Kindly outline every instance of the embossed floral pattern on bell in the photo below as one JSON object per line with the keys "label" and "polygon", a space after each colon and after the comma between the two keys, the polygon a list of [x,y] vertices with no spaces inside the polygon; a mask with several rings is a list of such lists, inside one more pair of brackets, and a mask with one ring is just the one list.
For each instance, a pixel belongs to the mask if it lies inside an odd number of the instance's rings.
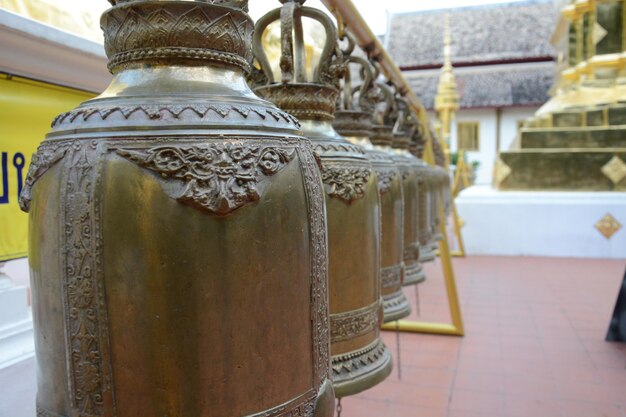
{"label": "embossed floral pattern on bell", "polygon": [[[341,397],[357,393],[374,385],[386,377],[391,369],[391,357],[380,338],[381,297],[380,288],[380,249],[378,181],[365,151],[361,146],[350,143],[333,129],[332,122],[339,93],[339,84],[347,66],[342,53],[338,48],[336,28],[323,11],[302,6],[303,1],[284,1],[282,8],[271,11],[256,23],[253,44],[254,54],[260,70],[253,70],[252,79],[257,93],[298,118],[303,132],[312,142],[319,161],[326,196],[328,229],[330,313],[330,328],[333,380],[336,396]],[[302,19],[313,19],[320,23],[326,32],[325,41],[317,61],[309,69],[303,52],[305,48]],[[281,51],[279,62],[270,62],[263,43],[264,37],[269,30],[276,30],[271,37],[280,39]],[[280,26],[269,27],[271,23],[279,20]]]}
{"label": "embossed floral pattern on bell", "polygon": [[217,214],[226,214],[248,203],[258,201],[261,197],[264,179],[275,174],[293,159],[296,150],[288,151],[279,147],[264,146],[263,142],[251,143],[247,140],[245,144],[233,143],[205,146],[182,147],[178,146],[160,147],[137,151],[138,150],[118,149],[117,153],[159,174],[164,179],[174,178],[182,180],[183,184],[178,191],[169,187],[164,190],[181,202],[202,208]]}
{"label": "embossed floral pattern on bell", "polygon": [[70,417],[205,416],[332,417],[334,396],[331,382],[326,208],[324,188],[311,143],[300,134],[298,120],[252,93],[243,74],[251,57],[252,24],[243,0],[163,1],[115,1],[102,19],[113,78],[111,85],[99,96],[58,117],[33,159],[20,203],[30,214],[30,258],[38,368],[37,416]]}

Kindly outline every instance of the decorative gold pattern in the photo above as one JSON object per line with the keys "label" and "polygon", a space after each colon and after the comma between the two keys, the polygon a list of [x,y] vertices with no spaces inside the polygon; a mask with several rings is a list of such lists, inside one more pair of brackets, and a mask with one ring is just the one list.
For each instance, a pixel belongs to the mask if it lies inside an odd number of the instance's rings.
{"label": "decorative gold pattern", "polygon": [[606,36],[609,32],[602,26],[597,22],[595,22],[592,35],[594,44],[596,45],[602,41]]}
{"label": "decorative gold pattern", "polygon": [[495,177],[496,185],[499,185],[510,175],[512,171],[510,167],[501,159],[497,158],[495,165]]}
{"label": "decorative gold pattern", "polygon": [[399,287],[402,283],[402,273],[403,265],[396,265],[391,267],[381,268],[381,276],[382,288],[390,288]]}
{"label": "decorative gold pattern", "polygon": [[381,195],[385,194],[387,192],[391,189],[393,182],[399,175],[398,169],[375,169],[378,181],[378,190]]}
{"label": "decorative gold pattern", "polygon": [[370,168],[362,167],[354,167],[352,164],[346,165],[324,162],[322,169],[322,179],[326,187],[327,194],[333,197],[336,197],[348,203],[352,202],[365,196],[365,188],[370,178],[372,172]]}
{"label": "decorative gold pattern", "polygon": [[623,180],[626,176],[626,164],[622,159],[615,155],[601,168],[603,174],[609,178],[614,184],[617,184]]}
{"label": "decorative gold pattern", "polygon": [[19,200],[20,207],[23,211],[28,212],[30,208],[32,187],[39,178],[50,168],[64,157],[70,145],[66,142],[57,143],[43,142],[38,148],[37,152],[33,155],[27,176]]}
{"label": "decorative gold pattern", "polygon": [[376,329],[378,325],[380,302],[376,301],[375,303],[357,310],[352,310],[344,313],[330,314],[330,325],[331,341],[335,342],[352,339],[360,335],[368,333]]}
{"label": "decorative gold pattern", "polygon": [[286,403],[269,410],[250,416],[248,417],[291,417],[312,416],[314,411],[317,394],[315,390],[311,390],[306,393]]}
{"label": "decorative gold pattern", "polygon": [[237,66],[249,72],[252,55],[250,46],[253,32],[253,24],[248,15],[238,10],[195,2],[184,3],[175,9],[171,7],[165,7],[157,2],[151,4],[131,5],[127,7],[115,7],[106,11],[102,18],[105,38],[105,49],[110,59],[108,66],[113,73],[128,65],[137,62],[161,62],[166,59],[172,59],[202,62],[212,61],[228,65]]}
{"label": "decorative gold pattern", "polygon": [[284,122],[299,127],[299,121],[289,114],[279,109],[259,106],[226,104],[192,104],[136,105],[132,106],[94,107],[81,107],[56,117],[52,123],[53,128],[67,122],[74,123],[78,118],[78,122],[86,122],[97,114],[102,122],[113,115],[119,115],[127,119],[134,115],[143,115],[146,121],[165,120],[169,118],[178,119],[182,117],[183,113],[187,113],[200,119],[204,119],[214,115],[219,119],[230,119],[235,115],[247,119],[252,115],[264,120],[270,117],[277,121]]}
{"label": "decorative gold pattern", "polygon": [[595,224],[595,228],[608,240],[623,227],[611,214],[607,213]]}
{"label": "decorative gold pattern", "polygon": [[66,344],[68,367],[68,377],[72,407],[79,417],[100,417],[105,415],[105,402],[112,401],[112,378],[108,361],[108,331],[106,307],[101,266],[100,205],[95,191],[97,178],[98,140],[72,142],[68,150],[67,163],[68,169],[63,180],[65,196],[60,200],[66,202],[62,215],[65,233],[61,247],[65,248],[65,255],[62,259],[65,273],[63,295]]}
{"label": "decorative gold pattern", "polygon": [[259,183],[264,179],[275,174],[283,168],[293,159],[294,153],[277,147],[265,146],[260,142],[247,140],[222,144],[183,146],[162,146],[144,150],[117,149],[117,153],[134,162],[159,174],[164,180],[173,179],[184,181],[184,190],[163,187],[166,193],[180,202],[221,215],[225,215],[242,206],[260,199],[262,191]]}
{"label": "decorative gold pattern", "polygon": [[360,350],[351,352],[345,355],[332,356],[332,363],[333,379],[343,379],[352,374],[364,374],[368,368],[374,366],[378,367],[383,365],[391,359],[390,355],[386,347],[379,337],[375,342]]}
{"label": "decorative gold pattern", "polygon": [[330,348],[328,292],[327,249],[327,230],[325,212],[324,194],[317,170],[317,166],[311,144],[307,142],[300,141],[300,146],[298,153],[303,164],[303,172],[305,179],[305,191],[307,196],[310,226],[312,285],[312,299],[314,311],[314,330],[313,339],[315,344],[316,380],[318,389],[329,376]]}
{"label": "decorative gold pattern", "polygon": [[256,88],[255,92],[265,99],[271,101],[283,110],[300,119],[307,120],[323,120],[332,121],[334,117],[335,107],[339,92],[336,88],[330,86],[311,84],[275,84]]}

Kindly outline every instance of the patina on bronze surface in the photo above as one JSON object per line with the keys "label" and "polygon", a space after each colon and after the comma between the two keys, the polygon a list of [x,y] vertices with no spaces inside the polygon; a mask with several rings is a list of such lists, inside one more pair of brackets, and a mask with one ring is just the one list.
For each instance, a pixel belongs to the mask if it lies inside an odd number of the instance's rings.
{"label": "patina on bronze surface", "polygon": [[[410,305],[402,290],[402,285],[404,270],[403,251],[402,178],[393,158],[393,153],[374,147],[370,139],[375,134],[391,137],[391,127],[380,125],[374,130],[373,113],[377,104],[382,101],[387,108],[393,104],[393,96],[389,90],[374,83],[378,75],[366,60],[357,56],[351,56],[355,44],[347,33],[348,46],[344,53],[349,65],[343,84],[342,93],[335,115],[334,126],[337,132],[352,143],[363,147],[371,162],[373,169],[377,176],[381,210],[381,291],[383,299],[384,322],[394,321],[408,316],[411,310]],[[351,79],[350,67],[355,67],[362,76],[359,85]],[[378,138],[379,142],[387,138]],[[385,92],[389,93],[387,98]]]}
{"label": "patina on bronze surface", "polygon": [[[336,395],[342,397],[358,393],[382,381],[391,371],[391,357],[380,337],[380,327],[382,319],[382,307],[380,299],[380,263],[378,183],[364,149],[348,142],[333,129],[332,122],[339,91],[337,85],[346,68],[341,53],[338,49],[336,28],[323,11],[301,6],[300,2],[286,1],[282,8],[271,11],[257,22],[253,44],[255,56],[262,69],[262,74],[255,76],[254,80],[266,80],[254,90],[301,120],[303,133],[313,142],[315,151],[321,162],[321,171],[326,193],[328,232],[331,348],[333,381]],[[305,61],[301,17],[311,18],[321,23],[326,31],[326,41],[312,80],[305,77]],[[264,32],[270,23],[281,19],[282,55],[280,60],[281,82],[275,82],[271,64],[261,43]]]}
{"label": "patina on bronze surface", "polygon": [[135,417],[332,416],[334,398],[330,375],[327,257],[324,191],[310,142],[299,135],[297,119],[254,95],[243,79],[251,58],[252,21],[242,10],[243,1],[119,1],[101,17],[113,83],[102,95],[57,118],[34,158],[20,203],[30,214],[30,262],[38,369],[37,416],[52,417]]}

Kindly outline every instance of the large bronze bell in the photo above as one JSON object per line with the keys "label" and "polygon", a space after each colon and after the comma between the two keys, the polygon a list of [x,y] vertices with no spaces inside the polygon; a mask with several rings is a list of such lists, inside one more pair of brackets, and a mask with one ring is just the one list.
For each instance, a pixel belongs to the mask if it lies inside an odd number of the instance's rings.
{"label": "large bronze bell", "polygon": [[[271,11],[257,22],[253,44],[255,55],[263,73],[254,79],[266,81],[254,91],[300,119],[303,132],[313,143],[315,151],[321,162],[321,171],[326,193],[328,229],[330,307],[330,324],[333,382],[337,396],[342,397],[354,394],[373,386],[388,376],[391,370],[391,357],[380,337],[379,329],[382,319],[382,307],[380,299],[379,206],[376,176],[363,149],[348,142],[333,129],[332,123],[338,92],[337,83],[346,70],[342,55],[338,49],[336,28],[325,13],[319,10],[302,6],[299,1],[285,1],[282,8]],[[318,21],[324,28],[326,36],[319,63],[315,67],[313,79],[307,79],[302,31],[302,16]],[[272,68],[262,44],[263,35],[269,24],[280,19],[282,37],[280,66],[282,82],[275,82]]]}
{"label": "large bronze bell", "polygon": [[[375,134],[391,134],[391,127],[384,133],[385,126],[378,126],[375,132],[372,118],[376,105],[381,101],[394,98],[382,85],[376,85],[374,81],[378,76],[378,71],[372,71],[373,67],[365,60],[357,56],[351,56],[355,46],[350,36],[346,34],[348,47],[344,54],[350,64],[354,64],[364,77],[359,87],[351,81],[351,71],[347,71],[342,90],[343,97],[339,101],[340,105],[335,113],[334,127],[338,133],[352,143],[361,146],[365,149],[377,178],[381,209],[381,291],[383,298],[384,322],[394,321],[408,316],[411,311],[410,305],[402,290],[402,284],[404,271],[403,254],[402,178],[393,158],[393,154],[380,148],[374,148],[370,138]],[[391,97],[384,96],[387,91]]]}
{"label": "large bronze bell", "polygon": [[247,1],[162,1],[118,0],[101,18],[113,81],[103,94],[58,117],[34,158],[20,204],[30,213],[30,262],[38,371],[37,415],[44,417],[134,417],[333,416],[334,398],[330,375],[326,229],[323,187],[310,143],[300,135],[297,119],[251,93],[243,74],[249,69],[253,23],[244,10]]}
{"label": "large bronze bell", "polygon": [[395,151],[395,159],[403,178],[404,239],[404,256],[405,272],[403,286],[419,284],[425,280],[426,276],[420,261],[419,224],[420,187],[428,173],[427,165],[409,152],[411,138],[415,125],[408,104],[404,99],[396,97],[396,113],[395,118],[396,122],[393,131],[392,147]]}

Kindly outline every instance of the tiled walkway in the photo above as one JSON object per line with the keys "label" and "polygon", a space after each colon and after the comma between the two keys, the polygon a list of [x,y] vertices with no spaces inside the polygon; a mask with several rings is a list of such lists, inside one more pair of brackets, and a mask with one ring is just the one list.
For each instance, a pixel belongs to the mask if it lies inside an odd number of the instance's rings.
{"label": "tiled walkway", "polygon": [[[409,334],[400,334],[401,377],[397,370],[382,384],[355,397],[343,399],[343,417],[626,417],[626,344],[603,342],[626,263],[622,261],[592,260],[551,258],[471,257],[454,261],[466,330],[465,338]],[[446,320],[445,294],[438,264],[427,267],[432,279],[420,287],[422,319]],[[385,332],[384,338],[395,355],[397,350],[396,333]],[[409,298],[414,299],[413,291],[406,291]]]}
{"label": "tiled walkway", "polygon": [[[626,344],[606,343],[603,339],[626,265],[624,261],[510,257],[471,257],[454,261],[466,330],[465,338],[409,334],[400,334],[401,381],[396,367],[392,375],[382,384],[357,396],[343,399],[343,417],[626,417]],[[0,371],[0,417],[34,417],[34,360]],[[439,266],[431,263],[428,267],[430,279],[420,287],[421,319],[444,321],[448,319],[445,293]],[[396,333],[385,331],[384,338],[395,357],[397,352]],[[406,294],[412,301],[416,298],[411,288]]]}

